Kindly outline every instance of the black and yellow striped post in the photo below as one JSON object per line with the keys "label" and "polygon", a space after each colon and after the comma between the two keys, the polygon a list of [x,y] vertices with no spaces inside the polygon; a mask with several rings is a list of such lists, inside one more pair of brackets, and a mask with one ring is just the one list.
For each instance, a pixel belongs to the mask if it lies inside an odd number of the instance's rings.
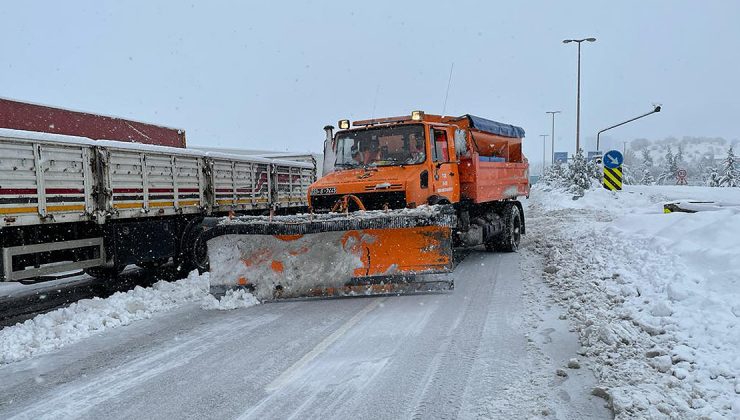
{"label": "black and yellow striped post", "polygon": [[609,168],[605,166],[604,167],[603,187],[609,190],[612,191],[622,190],[622,167],[621,165],[615,168]]}

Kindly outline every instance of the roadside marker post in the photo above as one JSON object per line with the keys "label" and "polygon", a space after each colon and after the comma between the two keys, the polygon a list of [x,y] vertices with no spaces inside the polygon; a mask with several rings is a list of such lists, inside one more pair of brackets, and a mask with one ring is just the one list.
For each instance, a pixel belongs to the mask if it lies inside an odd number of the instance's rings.
{"label": "roadside marker post", "polygon": [[604,169],[603,184],[604,188],[611,191],[617,191],[622,190],[622,173],[623,155],[618,150],[611,150],[604,155],[603,160]]}
{"label": "roadside marker post", "polygon": [[687,171],[684,169],[679,169],[677,172],[677,181],[676,185],[687,185]]}

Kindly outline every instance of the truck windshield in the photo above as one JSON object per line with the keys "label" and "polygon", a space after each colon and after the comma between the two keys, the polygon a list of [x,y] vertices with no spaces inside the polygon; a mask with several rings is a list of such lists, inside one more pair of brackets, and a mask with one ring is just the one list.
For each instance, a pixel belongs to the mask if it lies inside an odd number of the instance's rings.
{"label": "truck windshield", "polygon": [[335,147],[336,155],[335,168],[339,169],[369,166],[382,166],[407,165],[423,163],[426,158],[423,125],[405,125],[394,127],[383,127],[341,132],[337,133]]}

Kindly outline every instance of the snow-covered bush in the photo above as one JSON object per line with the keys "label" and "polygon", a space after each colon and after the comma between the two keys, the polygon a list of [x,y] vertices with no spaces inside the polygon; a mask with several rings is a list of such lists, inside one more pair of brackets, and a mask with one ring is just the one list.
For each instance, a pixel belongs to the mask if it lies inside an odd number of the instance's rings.
{"label": "snow-covered bush", "polygon": [[546,168],[546,169],[540,181],[547,185],[551,187],[560,188],[565,185],[565,180],[566,164],[556,164]]}
{"label": "snow-covered bush", "polygon": [[720,179],[718,172],[716,168],[710,168],[709,173],[706,180],[706,184],[710,187],[719,187],[719,183]]}
{"label": "snow-covered bush", "polygon": [[577,196],[583,196],[585,191],[598,185],[600,186],[603,174],[603,170],[601,166],[595,162],[587,162],[583,155],[583,151],[579,150],[568,164],[557,164],[552,166],[546,170],[541,180],[546,185],[551,188],[562,189]]}
{"label": "snow-covered bush", "polygon": [[642,185],[654,185],[656,181],[652,174],[650,169],[644,167],[643,171],[642,176],[639,182]]}

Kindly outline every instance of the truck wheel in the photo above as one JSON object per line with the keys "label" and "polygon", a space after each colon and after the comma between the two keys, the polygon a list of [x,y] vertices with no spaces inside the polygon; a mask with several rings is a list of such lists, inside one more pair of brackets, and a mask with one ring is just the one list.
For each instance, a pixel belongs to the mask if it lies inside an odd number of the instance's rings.
{"label": "truck wheel", "polygon": [[507,203],[503,208],[501,216],[504,223],[504,231],[493,239],[485,244],[487,252],[493,251],[514,252],[518,250],[520,244],[521,236],[522,222],[521,213],[517,205]]}
{"label": "truck wheel", "polygon": [[518,250],[520,244],[522,223],[520,209],[515,205],[507,205],[504,211],[505,230],[502,234],[499,250],[506,252],[514,252]]}

